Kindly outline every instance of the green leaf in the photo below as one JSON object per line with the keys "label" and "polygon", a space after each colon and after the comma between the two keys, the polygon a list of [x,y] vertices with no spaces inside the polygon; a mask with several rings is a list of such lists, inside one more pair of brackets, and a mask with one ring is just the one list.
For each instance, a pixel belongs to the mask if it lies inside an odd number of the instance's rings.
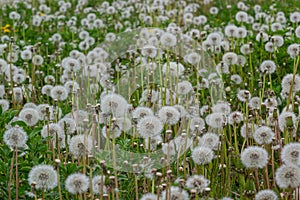
{"label": "green leaf", "polygon": [[28,173],[32,168],[33,167],[26,166],[24,168],[23,166],[20,170],[20,172],[24,172]]}
{"label": "green leaf", "polygon": [[41,128],[35,128],[30,134],[29,132],[29,137],[28,135],[29,139],[35,138],[33,137],[36,137],[37,134],[38,136],[39,132],[43,129]]}
{"label": "green leaf", "polygon": [[23,121],[14,121],[16,122],[12,122],[11,125],[14,126],[18,125],[19,126],[25,128],[27,127],[27,124]]}
{"label": "green leaf", "polygon": [[6,112],[4,112],[4,123],[6,124],[10,122],[15,116],[19,111],[17,110],[9,110]]}

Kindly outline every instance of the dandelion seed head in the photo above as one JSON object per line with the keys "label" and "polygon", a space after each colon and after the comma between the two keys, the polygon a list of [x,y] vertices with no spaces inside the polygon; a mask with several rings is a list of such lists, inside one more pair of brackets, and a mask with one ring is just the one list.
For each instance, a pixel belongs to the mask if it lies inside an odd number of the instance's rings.
{"label": "dandelion seed head", "polygon": [[165,63],[162,68],[162,70],[163,74],[167,74],[168,73],[172,76],[178,77],[182,75],[183,75],[185,69],[183,65],[180,63],[177,64],[176,62],[172,62],[168,63]]}
{"label": "dandelion seed head", "polygon": [[262,190],[258,192],[255,196],[255,200],[277,200],[278,198],[277,194],[272,190],[266,189],[264,190]]}
{"label": "dandelion seed head", "polygon": [[284,42],[284,40],[282,36],[278,35],[275,35],[271,37],[271,41],[273,41],[273,42],[276,47],[280,47],[283,46]]}
{"label": "dandelion seed head", "polygon": [[275,100],[277,99],[273,97],[271,98],[267,98],[264,102],[264,104],[268,109],[273,110],[276,108],[277,108],[278,104],[277,100]]}
{"label": "dandelion seed head", "polygon": [[6,92],[5,93],[5,89],[4,85],[0,85],[0,98],[4,98],[2,97],[4,96]]}
{"label": "dandelion seed head", "polygon": [[241,84],[243,80],[242,79],[238,74],[233,74],[235,75],[231,75],[231,79],[230,77],[231,81],[232,81],[236,84]]}
{"label": "dandelion seed head", "polygon": [[51,96],[51,91],[53,88],[53,86],[51,85],[44,85],[42,88],[41,93],[48,96]]}
{"label": "dandelion seed head", "polygon": [[272,42],[267,42],[265,45],[265,50],[268,52],[273,53],[276,49],[276,45]]}
{"label": "dandelion seed head", "polygon": [[116,121],[114,122],[117,127],[119,127],[119,129],[125,132],[129,131],[131,129],[132,125],[131,120],[127,117],[120,117],[116,118]]}
{"label": "dandelion seed head", "polygon": [[67,90],[67,93],[77,92],[79,88],[80,88],[78,83],[75,81],[69,81],[65,82],[64,86]]}
{"label": "dandelion seed head", "polygon": [[294,165],[282,165],[277,169],[275,174],[275,178],[277,185],[281,188],[289,188],[287,187],[295,188],[300,186],[300,168]]}
{"label": "dandelion seed head", "polygon": [[234,37],[236,34],[237,27],[234,25],[230,24],[226,26],[225,29],[225,35],[226,35],[230,37]]}
{"label": "dandelion seed head", "polygon": [[88,155],[91,151],[93,146],[93,142],[91,136],[87,136],[85,141],[85,136],[83,135],[76,135],[72,137],[71,137],[69,145],[69,149],[70,153],[75,157],[73,158],[78,158],[84,155],[85,152]]}
{"label": "dandelion seed head", "polygon": [[73,134],[75,132],[76,128],[76,123],[74,119],[70,118],[63,118],[59,120],[58,125],[62,128],[60,129],[65,130],[66,128],[66,133],[69,134]]}
{"label": "dandelion seed head", "polygon": [[154,47],[156,46],[148,45],[144,45],[146,46],[142,47],[141,51],[142,55],[146,57],[153,58],[157,56],[158,52],[158,48]]}
{"label": "dandelion seed head", "polygon": [[192,84],[188,81],[181,81],[183,82],[179,82],[177,86],[178,89],[177,90],[178,94],[182,95],[186,95],[187,94],[193,90]]}
{"label": "dandelion seed head", "polygon": [[159,110],[158,115],[159,119],[164,123],[171,125],[172,125],[176,124],[179,120],[180,119],[180,115],[179,111],[175,108],[171,106],[165,106],[163,107]]}
{"label": "dandelion seed head", "polygon": [[202,193],[205,189],[206,188],[207,188],[210,183],[210,181],[203,176],[201,175],[194,175],[190,177],[189,177],[186,182],[186,187],[190,189],[191,191],[191,189],[195,189],[197,192]]}
{"label": "dandelion seed head", "polygon": [[240,90],[237,95],[238,100],[242,102],[245,102],[250,100],[251,99],[251,95],[250,91],[246,90]]}
{"label": "dandelion seed head", "polygon": [[274,61],[270,60],[266,60],[261,63],[260,68],[261,72],[268,74],[270,74],[274,73],[276,69],[276,65]]}
{"label": "dandelion seed head", "polygon": [[220,128],[224,127],[227,123],[227,117],[223,114],[225,113],[216,112],[214,113],[212,113],[206,116],[205,120],[207,125],[208,125],[213,128]]}
{"label": "dandelion seed head", "polygon": [[195,52],[191,52],[193,53],[188,53],[190,54],[186,55],[185,60],[189,63],[193,65],[197,65],[200,61],[201,60],[201,56],[197,53]]}
{"label": "dandelion seed head", "polygon": [[[189,196],[187,192],[183,189],[178,188],[180,187],[171,186],[170,189],[170,193],[169,198],[171,199],[188,200],[189,200]],[[162,190],[161,198],[162,200],[166,200],[166,192],[167,192],[165,189],[163,192]]]}
{"label": "dandelion seed head", "polygon": [[282,24],[278,23],[279,22],[275,22],[271,24],[271,30],[274,32],[281,30],[283,30],[283,28]]}
{"label": "dandelion seed head", "polygon": [[105,138],[109,138],[108,137],[112,139],[113,138],[117,138],[121,136],[122,132],[120,128],[117,126],[113,125],[110,127],[104,126],[102,129],[102,134]]}
{"label": "dandelion seed head", "polygon": [[250,46],[249,44],[244,44],[244,45],[240,47],[240,51],[243,55],[247,55],[253,52],[253,50]]}
{"label": "dandelion seed head", "polygon": [[249,146],[242,151],[241,156],[241,160],[243,164],[246,168],[262,168],[266,166],[268,162],[268,154],[266,150],[264,148],[255,146]]}
{"label": "dandelion seed head", "polygon": [[80,70],[81,66],[80,68],[80,62],[77,60],[71,57],[67,57],[63,59],[61,65],[64,69],[70,72],[78,72],[76,71]]}
{"label": "dandelion seed head", "polygon": [[236,54],[233,52],[228,52],[224,54],[222,58],[222,61],[228,65],[231,66],[229,65],[233,65],[237,63],[237,54]]}
{"label": "dandelion seed head", "polygon": [[247,32],[246,28],[242,27],[238,27],[236,31],[236,36],[235,34],[236,38],[245,38],[247,36]]}
{"label": "dandelion seed head", "polygon": [[222,113],[226,115],[227,115],[231,112],[231,108],[228,102],[219,102],[215,104],[214,104],[211,109],[212,109],[212,112],[215,113]]}
{"label": "dandelion seed head", "polygon": [[8,100],[4,99],[0,99],[0,105],[2,108],[2,112],[4,112],[8,110],[10,105]]}
{"label": "dandelion seed head", "polygon": [[107,14],[109,14],[110,15],[115,13],[116,11],[115,7],[112,6],[108,6],[106,9]]}
{"label": "dandelion seed head", "polygon": [[180,118],[183,118],[187,116],[187,112],[184,106],[180,105],[177,104],[177,105],[172,106],[178,110],[180,114]]}
{"label": "dandelion seed head", "polygon": [[32,192],[30,192],[26,191],[25,194],[26,192],[26,196],[28,196],[30,198],[35,198],[37,196]]}
{"label": "dandelion seed head", "polygon": [[296,115],[292,112],[286,111],[288,112],[284,111],[279,115],[278,120],[278,122],[280,130],[283,132],[286,131],[284,130],[290,128],[295,129],[296,127]]}
{"label": "dandelion seed head", "polygon": [[249,104],[248,104],[250,108],[255,109],[259,109],[261,105],[261,101],[259,97],[253,97],[249,100]]}
{"label": "dandelion seed head", "polygon": [[[95,194],[101,194],[101,190],[103,191],[103,194],[106,194],[107,193],[107,189],[105,185],[105,176],[97,175],[98,176],[94,176],[92,180],[93,192]],[[103,188],[101,189],[101,185]]]}
{"label": "dandelion seed head", "polygon": [[85,38],[89,37],[89,32],[88,32],[84,30],[83,29],[80,33],[79,31],[79,38],[82,40],[87,39]]}
{"label": "dandelion seed head", "polygon": [[202,118],[198,117],[193,117],[190,122],[190,129],[193,133],[195,131],[199,131],[199,132],[203,130],[205,127],[205,122]]}
{"label": "dandelion seed head", "polygon": [[157,200],[157,198],[158,198],[156,194],[150,193],[146,193],[145,195],[144,193],[140,200]]}
{"label": "dandelion seed head", "polygon": [[176,36],[170,33],[165,33],[160,37],[160,41],[162,45],[162,46],[166,47],[166,48],[175,46],[177,42]]}
{"label": "dandelion seed head", "polygon": [[104,96],[101,100],[101,110],[105,113],[110,113],[114,115],[115,116],[122,116],[126,113],[127,109],[127,101],[120,95],[112,93],[113,94],[108,94]]}
{"label": "dandelion seed head", "polygon": [[54,87],[51,90],[51,94],[50,94],[53,99],[58,99],[56,100],[62,101],[66,100],[68,96],[68,92],[66,88],[63,86],[58,85]]}
{"label": "dandelion seed head", "polygon": [[211,162],[214,156],[214,153],[211,148],[198,146],[192,150],[192,158],[195,163],[199,165],[202,165],[207,164]]}
{"label": "dandelion seed head", "polygon": [[290,15],[290,20],[292,23],[296,23],[300,22],[300,13],[298,12],[292,12]]}
{"label": "dandelion seed head", "polygon": [[7,55],[6,59],[7,61],[11,61],[12,63],[16,63],[18,60],[19,59],[18,54],[17,52],[8,52]]}
{"label": "dandelion seed head", "polygon": [[85,174],[79,173],[75,173],[68,176],[65,182],[65,186],[68,192],[72,194],[81,194],[87,191],[89,187],[89,179]]}
{"label": "dandelion seed head", "polygon": [[[247,133],[248,135],[248,138],[253,138],[253,134],[254,134],[258,126],[256,124],[248,123],[248,126],[245,122],[241,128],[240,132],[242,137],[246,138]],[[247,132],[247,125],[248,127],[248,134]]]}
{"label": "dandelion seed head", "polygon": [[162,131],[163,129],[163,124],[160,119],[154,116],[145,116],[138,121],[137,126],[137,130],[140,135],[144,138],[154,137],[159,135]]}
{"label": "dandelion seed head", "polygon": [[225,62],[220,62],[220,63],[216,65],[216,70],[218,74],[229,74],[229,68],[228,64],[224,63]]}
{"label": "dandelion seed head", "polygon": [[267,126],[262,126],[258,128],[254,131],[253,137],[257,144],[269,144],[271,143],[273,138],[275,135],[271,128]]}
{"label": "dandelion seed head", "polygon": [[187,136],[181,135],[177,136],[174,140],[171,140],[175,143],[176,151],[180,153],[183,152],[187,151],[192,145],[193,141],[191,138],[187,138]]}
{"label": "dandelion seed head", "polygon": [[39,119],[39,115],[36,109],[30,108],[25,108],[24,110],[23,108],[19,114],[20,119],[25,122],[28,126],[33,126],[38,122],[40,118]]}
{"label": "dandelion seed head", "polygon": [[144,141],[144,147],[147,151],[150,147],[151,152],[152,151],[157,149],[157,145],[163,142],[162,137],[160,136],[155,136],[157,137],[145,138]]}
{"label": "dandelion seed head", "polygon": [[41,66],[43,64],[44,60],[42,56],[40,55],[34,55],[32,58],[32,63],[37,66]]}
{"label": "dandelion seed head", "polygon": [[218,14],[219,10],[217,7],[216,7],[211,7],[209,11],[211,12],[209,13],[215,15]]}
{"label": "dandelion seed head", "polygon": [[299,55],[300,49],[299,44],[292,44],[288,46],[287,53],[291,56],[289,57],[294,58]]}
{"label": "dandelion seed head", "polygon": [[284,163],[288,165],[298,165],[300,167],[299,163],[300,153],[300,143],[298,142],[293,142],[286,144],[282,149],[281,154],[281,158]]}
{"label": "dandelion seed head", "polygon": [[10,147],[12,149],[16,148],[15,147],[19,148],[23,148],[25,146],[28,139],[27,134],[23,129],[24,128],[20,127],[16,126],[17,127],[13,127],[5,131],[3,138],[6,145]]}
{"label": "dandelion seed head", "polygon": [[244,117],[242,112],[238,111],[233,111],[235,112],[230,113],[228,117],[228,123],[232,125],[234,124],[238,124],[244,120]]}
{"label": "dandelion seed head", "polygon": [[153,116],[153,112],[150,108],[146,107],[138,106],[140,107],[136,107],[132,113],[132,118],[135,119],[140,119],[146,116]]}
{"label": "dandelion seed head", "polygon": [[24,82],[25,80],[25,76],[22,74],[16,74],[14,75],[13,76],[13,81],[18,84],[20,84]]}
{"label": "dandelion seed head", "polygon": [[45,190],[49,190],[53,189],[57,186],[58,182],[57,181],[57,173],[54,169],[53,166],[49,165],[39,164],[41,165],[37,165],[32,168],[28,175],[28,181],[30,185],[33,183],[35,183],[35,188],[38,189]]}
{"label": "dandelion seed head", "polygon": [[13,90],[13,94],[14,98],[13,100],[17,103],[21,103],[23,100],[23,93],[22,88],[18,87],[14,87]]}
{"label": "dandelion seed head", "polygon": [[32,52],[30,50],[26,49],[27,50],[22,51],[20,55],[21,57],[24,61],[28,61],[32,59]]}
{"label": "dandelion seed head", "polygon": [[247,22],[248,16],[248,14],[246,12],[242,11],[238,11],[235,16],[235,19],[239,22]]}
{"label": "dandelion seed head", "polygon": [[47,104],[41,104],[37,106],[36,109],[39,115],[39,118],[43,120],[45,120],[47,116],[47,109],[49,109],[49,113],[50,115],[53,111],[53,108]]}
{"label": "dandelion seed head", "polygon": [[61,135],[63,134],[63,130],[62,129],[58,124],[54,123],[50,123],[49,125],[44,125],[42,130],[41,133],[42,138],[45,138],[49,136],[53,138],[53,140],[56,136],[57,133],[57,135]]}
{"label": "dandelion seed head", "polygon": [[174,142],[173,140],[167,143],[162,143],[162,152],[166,155],[172,156],[176,155],[176,147]]}
{"label": "dandelion seed head", "polygon": [[217,32],[212,32],[214,33],[210,33],[207,37],[207,40],[214,46],[216,46],[220,44],[222,39],[221,35]]}
{"label": "dandelion seed head", "polygon": [[215,133],[209,132],[206,133],[201,137],[199,141],[198,146],[205,147],[207,147],[213,150],[218,150],[220,142],[219,137],[220,136]]}
{"label": "dandelion seed head", "polygon": [[[283,91],[291,92],[290,91],[290,90],[292,83],[293,78],[293,74],[288,74],[284,76],[282,80],[281,84]],[[300,91],[300,77],[297,73],[295,76],[293,85],[292,90],[293,92],[297,92]]]}

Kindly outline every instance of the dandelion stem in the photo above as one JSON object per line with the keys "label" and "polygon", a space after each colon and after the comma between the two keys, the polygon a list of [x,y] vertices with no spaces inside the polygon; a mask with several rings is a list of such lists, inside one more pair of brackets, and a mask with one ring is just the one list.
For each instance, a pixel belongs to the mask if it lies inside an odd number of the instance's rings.
{"label": "dandelion stem", "polygon": [[249,61],[250,69],[252,76],[250,76],[251,80],[251,88],[253,91],[254,87],[254,82],[255,74],[253,69],[252,58],[252,54],[250,53],[249,57]]}
{"label": "dandelion stem", "polygon": [[238,146],[237,133],[236,128],[237,128],[235,124],[234,125],[234,138],[235,142],[234,140],[236,154],[239,155],[239,150]]}
{"label": "dandelion stem", "polygon": [[246,115],[245,113],[246,117],[246,143],[248,147],[249,145],[249,128],[248,130],[249,122],[248,124],[249,121],[248,116],[249,118],[248,114],[249,115],[248,109],[249,110],[248,106],[248,102],[246,100],[246,106],[245,104],[246,108]]}
{"label": "dandelion stem", "polygon": [[259,176],[258,169],[255,169],[254,172],[255,174],[256,188],[257,191],[260,191],[260,189]]}
{"label": "dandelion stem", "polygon": [[138,182],[137,175],[135,175],[135,191],[136,195],[135,193],[135,199],[138,200],[139,199],[138,196]]}
{"label": "dandelion stem", "polygon": [[16,172],[16,200],[20,199],[19,198],[19,193],[18,192],[19,188],[19,184],[18,169],[18,151],[17,147],[15,147],[16,161],[16,170],[15,168]]}
{"label": "dandelion stem", "polygon": [[60,175],[59,162],[57,165],[57,173],[58,183],[58,187],[59,199],[62,200],[63,200],[62,195],[60,181]]}
{"label": "dandelion stem", "polygon": [[269,74],[269,79],[270,85],[270,89],[273,90],[272,83],[272,76],[270,72]]}
{"label": "dandelion stem", "polygon": [[299,55],[297,58],[296,64],[294,64],[293,76],[290,88],[289,93],[287,100],[286,111],[288,111],[291,98],[293,92],[293,88],[295,80],[295,76],[296,76],[299,63],[300,57]]}
{"label": "dandelion stem", "polygon": [[[93,171],[93,167],[91,166],[89,166],[90,172],[89,172],[90,186],[90,199],[93,200],[94,198],[93,186],[92,181]],[[104,193],[100,193],[101,195]],[[102,183],[102,180],[101,181]]]}
{"label": "dandelion stem", "polygon": [[9,63],[10,69],[9,67],[10,71],[10,83],[12,94],[12,96],[13,108],[16,109],[16,101],[15,103],[13,88],[14,90],[13,77],[12,62],[12,48],[13,42],[12,39],[9,45],[9,50],[10,54]]}
{"label": "dandelion stem", "polygon": [[113,147],[113,159],[114,173],[115,189],[116,193],[115,191],[116,195],[116,199],[119,200],[118,182],[117,170],[116,149],[115,133],[114,131],[113,134],[113,145],[112,143]]}
{"label": "dandelion stem", "polygon": [[44,200],[44,189],[42,189],[42,200]]}

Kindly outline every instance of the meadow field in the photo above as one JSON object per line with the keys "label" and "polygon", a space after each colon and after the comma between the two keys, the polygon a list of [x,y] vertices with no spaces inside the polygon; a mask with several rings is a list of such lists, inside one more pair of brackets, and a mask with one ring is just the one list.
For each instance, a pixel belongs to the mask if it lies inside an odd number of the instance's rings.
{"label": "meadow field", "polygon": [[113,1],[74,0],[0,0],[0,199],[7,200],[185,200],[280,200],[300,200],[300,1],[286,0],[259,1],[213,0],[120,0]]}

